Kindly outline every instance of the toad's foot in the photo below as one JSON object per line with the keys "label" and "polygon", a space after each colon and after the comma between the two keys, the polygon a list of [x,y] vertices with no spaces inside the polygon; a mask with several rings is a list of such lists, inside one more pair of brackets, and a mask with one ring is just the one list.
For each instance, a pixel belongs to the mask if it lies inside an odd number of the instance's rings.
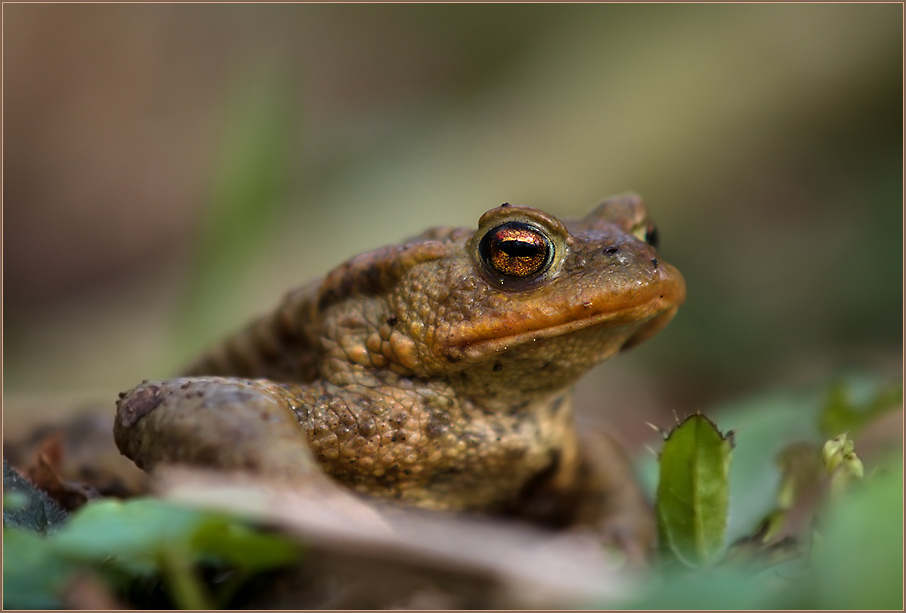
{"label": "toad's foot", "polygon": [[159,464],[172,463],[240,470],[298,482],[322,477],[322,473],[291,409],[288,393],[281,386],[258,380],[216,377],[174,379],[161,382],[145,382],[120,396],[118,403],[113,435],[119,450],[146,471]]}

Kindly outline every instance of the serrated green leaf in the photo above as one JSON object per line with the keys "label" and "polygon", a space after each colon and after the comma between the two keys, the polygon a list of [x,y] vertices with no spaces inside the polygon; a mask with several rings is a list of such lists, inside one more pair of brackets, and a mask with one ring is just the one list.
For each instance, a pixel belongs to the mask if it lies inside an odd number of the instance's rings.
{"label": "serrated green leaf", "polygon": [[729,491],[728,476],[732,443],[712,422],[702,415],[696,414],[687,418],[669,433],[660,455],[660,476],[657,491],[656,509],[660,550],[666,560],[676,560],[692,567],[708,566],[714,563],[722,553],[728,517]]}

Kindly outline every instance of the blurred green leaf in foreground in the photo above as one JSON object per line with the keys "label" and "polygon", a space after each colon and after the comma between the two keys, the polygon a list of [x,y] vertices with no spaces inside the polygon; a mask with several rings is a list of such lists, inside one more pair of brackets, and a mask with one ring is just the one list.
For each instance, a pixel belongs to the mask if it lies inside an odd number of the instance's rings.
{"label": "blurred green leaf in foreground", "polygon": [[224,113],[223,137],[216,159],[210,191],[203,208],[192,267],[188,276],[185,302],[174,332],[175,355],[166,356],[168,370],[223,332],[221,322],[233,322],[238,319],[235,304],[241,291],[247,291],[249,278],[260,265],[261,253],[285,216],[292,184],[292,173],[297,151],[297,133],[300,120],[299,102],[284,63],[278,62],[270,70],[256,71],[248,67],[235,78]]}
{"label": "blurred green leaf in foreground", "polygon": [[[235,592],[256,573],[288,565],[299,557],[298,548],[282,538],[254,530],[237,518],[190,509],[152,499],[143,498],[125,502],[105,500],[86,505],[65,525],[47,537],[16,528],[4,528],[4,608],[62,607],[61,593],[77,573],[89,571],[105,577],[109,585],[121,591],[128,590],[135,579],[153,580],[160,576],[167,587],[173,605],[179,608],[200,609],[226,606]],[[229,570],[228,579],[218,583],[215,594],[201,580],[199,569],[202,563],[209,567]]]}

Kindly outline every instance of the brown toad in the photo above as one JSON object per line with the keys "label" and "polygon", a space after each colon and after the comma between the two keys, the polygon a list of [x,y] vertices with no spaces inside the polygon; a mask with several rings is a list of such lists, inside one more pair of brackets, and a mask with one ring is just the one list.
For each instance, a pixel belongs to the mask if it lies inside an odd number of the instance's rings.
{"label": "brown toad", "polygon": [[356,256],[321,279],[287,295],[277,311],[252,323],[189,369],[186,378],[144,383],[121,396],[114,435],[121,451],[146,470],[163,461],[252,470],[294,480],[309,479],[318,467],[339,482],[363,494],[430,509],[469,510],[514,514],[551,524],[596,526],[605,537],[646,547],[653,537],[650,513],[613,441],[605,438],[580,441],[574,425],[570,386],[588,370],[621,350],[651,338],[669,322],[686,295],[681,273],[657,258],[655,232],[640,198],[630,194],[606,200],[582,220],[562,222],[538,209],[504,204],[482,215],[478,229],[448,228],[432,229],[407,242]]}

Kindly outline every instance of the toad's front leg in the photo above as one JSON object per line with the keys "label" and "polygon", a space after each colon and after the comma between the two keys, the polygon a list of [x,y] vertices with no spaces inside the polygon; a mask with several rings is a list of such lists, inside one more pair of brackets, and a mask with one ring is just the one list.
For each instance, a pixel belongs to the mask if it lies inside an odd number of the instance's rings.
{"label": "toad's front leg", "polygon": [[577,525],[591,527],[601,536],[603,541],[622,550],[631,566],[642,564],[651,556],[656,534],[655,522],[653,510],[634,474],[632,464],[618,441],[604,431],[593,430],[585,433],[582,439],[583,465],[581,470],[579,503],[575,520]]}
{"label": "toad's front leg", "polygon": [[120,396],[118,403],[113,435],[119,450],[146,471],[157,465],[169,463],[242,470],[293,481],[322,478],[322,471],[292,410],[292,393],[289,388],[259,380],[218,377],[175,378],[160,382],[145,382]]}

